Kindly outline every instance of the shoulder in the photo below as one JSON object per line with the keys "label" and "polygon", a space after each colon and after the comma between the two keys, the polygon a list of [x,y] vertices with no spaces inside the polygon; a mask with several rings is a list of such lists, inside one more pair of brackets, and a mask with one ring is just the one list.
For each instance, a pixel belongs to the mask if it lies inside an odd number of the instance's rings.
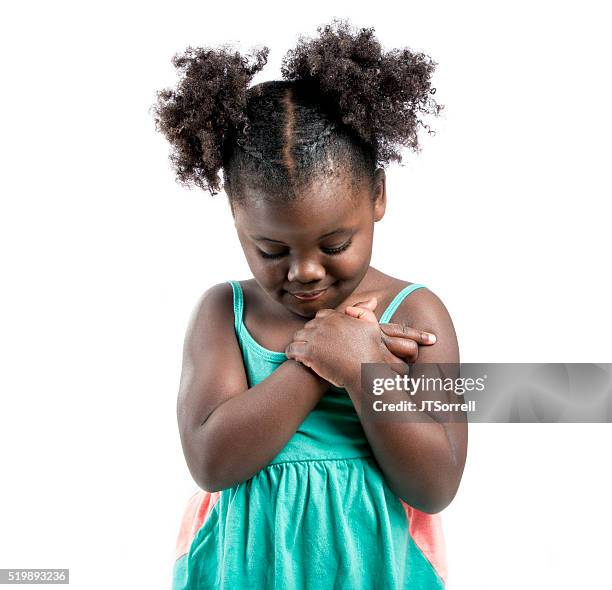
{"label": "shoulder", "polygon": [[411,291],[403,299],[393,316],[393,320],[400,316],[417,319],[421,321],[427,321],[428,318],[433,319],[442,315],[450,315],[444,303],[438,294],[422,283],[415,283],[405,282],[405,288],[414,285],[420,286]]}
{"label": "shoulder", "polygon": [[[235,369],[235,375],[239,375],[239,370],[242,360],[237,343],[234,328],[233,289],[229,281],[210,286],[198,299],[191,313],[184,340],[183,353],[183,366],[181,378],[181,397],[195,386],[197,390],[201,381],[215,377],[215,368],[222,367]],[[230,379],[228,372],[225,379]]]}
{"label": "shoulder", "polygon": [[199,311],[213,310],[221,312],[229,310],[233,310],[233,288],[229,281],[225,281],[214,285],[205,290],[199,298],[195,307]]}
{"label": "shoulder", "polygon": [[[435,362],[459,362],[459,351],[457,337],[451,316],[446,306],[439,295],[424,284],[423,287],[414,289],[402,301],[391,318],[390,322],[405,325],[435,334],[437,338],[436,344],[421,348],[419,354],[419,360]],[[407,283],[407,287],[414,283]]]}
{"label": "shoulder", "polygon": [[234,308],[234,298],[232,285],[228,281],[213,285],[204,291],[200,296],[196,302],[191,313],[187,334],[188,337],[197,338],[198,334],[205,328],[209,330],[219,325],[226,326],[229,319],[233,322]]}

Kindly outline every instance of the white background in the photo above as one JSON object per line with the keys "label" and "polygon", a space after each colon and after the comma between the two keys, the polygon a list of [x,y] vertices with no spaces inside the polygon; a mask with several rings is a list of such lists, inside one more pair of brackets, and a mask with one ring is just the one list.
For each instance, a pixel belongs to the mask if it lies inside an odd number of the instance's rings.
{"label": "white background", "polygon": [[[186,501],[196,490],[181,452],[175,412],[183,336],[191,310],[201,292],[217,282],[250,277],[224,197],[179,187],[168,163],[169,146],[155,130],[150,109],[156,90],[176,83],[171,56],[187,47],[235,41],[243,51],[261,43],[271,47],[269,64],[254,82],[280,77],[280,60],[300,34],[311,35],[334,16],[349,17],[356,26],[373,26],[385,48],[408,47],[428,53],[439,63],[434,81],[445,115],[429,121],[438,135],[424,138],[422,154],[405,153],[406,167],[388,168],[388,211],[376,228],[372,265],[398,278],[427,285],[442,298],[454,319],[463,362],[612,362],[612,284],[609,259],[610,135],[609,29],[603,3],[521,2],[503,4],[487,2],[314,2],[283,4],[235,2],[21,2],[4,8],[1,28],[2,124],[0,245],[2,256],[0,449],[3,457],[0,509],[0,568],[70,568],[71,588],[169,589],[178,527]],[[612,587],[606,571],[612,515],[610,469],[611,425],[471,425],[466,472],[456,499],[443,513],[450,571],[448,590]]]}

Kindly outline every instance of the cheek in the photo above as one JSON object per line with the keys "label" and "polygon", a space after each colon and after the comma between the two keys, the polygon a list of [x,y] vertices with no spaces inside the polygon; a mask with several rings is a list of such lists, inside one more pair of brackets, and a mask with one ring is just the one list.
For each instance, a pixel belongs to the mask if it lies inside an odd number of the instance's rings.
{"label": "cheek", "polygon": [[242,247],[243,253],[253,276],[260,284],[265,285],[271,282],[269,277],[274,265],[268,264],[268,261],[264,260],[253,246],[253,245],[243,238],[239,232],[238,234],[238,238]]}
{"label": "cheek", "polygon": [[352,245],[347,251],[331,264],[330,269],[338,279],[348,279],[363,274],[363,270],[368,268],[371,257],[371,240],[367,239],[365,240],[360,240]]}
{"label": "cheek", "polygon": [[284,277],[282,269],[282,264],[278,264],[265,260],[256,252],[249,252],[245,254],[248,265],[253,275],[262,286],[267,287],[274,287],[279,281],[282,282]]}
{"label": "cheek", "polygon": [[356,275],[360,274],[361,269],[368,264],[367,258],[365,261],[363,256],[356,253],[346,253],[341,260],[333,261],[328,267],[330,274],[333,274],[337,279],[344,280],[352,279]]}

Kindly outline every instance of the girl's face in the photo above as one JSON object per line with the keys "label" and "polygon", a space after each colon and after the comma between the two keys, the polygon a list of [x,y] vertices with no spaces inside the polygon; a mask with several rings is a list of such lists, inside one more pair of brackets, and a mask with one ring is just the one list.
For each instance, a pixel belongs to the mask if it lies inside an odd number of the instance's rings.
{"label": "girl's face", "polygon": [[354,188],[346,175],[315,179],[291,203],[278,203],[262,198],[262,192],[247,189],[242,204],[234,205],[234,220],[240,242],[255,280],[270,297],[298,316],[312,318],[319,309],[337,307],[356,289],[368,271],[372,250],[374,223],[383,217],[386,203],[384,170],[378,169],[373,191],[365,181]]}

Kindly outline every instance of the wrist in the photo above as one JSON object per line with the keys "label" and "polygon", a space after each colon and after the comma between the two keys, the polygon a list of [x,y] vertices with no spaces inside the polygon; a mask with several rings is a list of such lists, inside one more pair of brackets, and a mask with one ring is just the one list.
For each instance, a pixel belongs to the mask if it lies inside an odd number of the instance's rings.
{"label": "wrist", "polygon": [[354,392],[357,393],[361,390],[361,382],[362,364],[365,362],[378,362],[376,359],[371,361],[362,361],[358,362],[346,376],[343,387],[348,391],[352,393]]}
{"label": "wrist", "polygon": [[392,363],[397,363],[398,359],[393,355],[390,354],[382,339],[378,339],[376,347],[372,347],[371,351],[367,356],[367,360],[361,359],[355,367],[354,367],[347,376],[344,387],[349,391],[357,393],[361,392],[361,386],[362,368],[364,364],[376,364],[380,365],[385,364],[391,367]]}
{"label": "wrist", "polygon": [[313,384],[317,391],[322,395],[330,387],[330,383],[319,375],[309,367],[300,362],[293,359],[289,359],[285,362],[292,364],[297,367],[299,371],[303,373]]}

